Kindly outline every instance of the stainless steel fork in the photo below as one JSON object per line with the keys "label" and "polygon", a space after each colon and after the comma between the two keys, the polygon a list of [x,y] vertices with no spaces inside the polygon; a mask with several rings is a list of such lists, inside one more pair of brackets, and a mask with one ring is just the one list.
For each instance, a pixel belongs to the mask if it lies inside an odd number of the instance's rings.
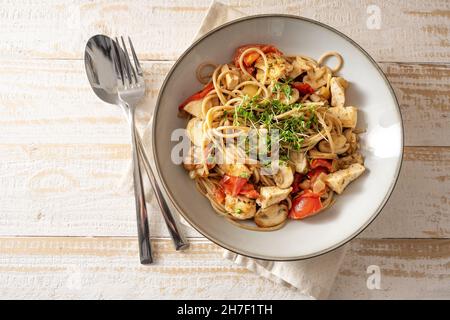
{"label": "stainless steel fork", "polygon": [[152,187],[169,231],[172,237],[176,250],[181,250],[188,247],[188,243],[183,234],[169,208],[156,181],[149,161],[144,150],[141,140],[135,126],[135,105],[142,99],[145,94],[145,85],[142,68],[141,67],[130,38],[128,38],[134,62],[135,67],[132,66],[124,39],[121,36],[122,50],[119,50],[120,44],[117,38],[114,43],[113,58],[118,81],[118,94],[120,99],[123,103],[123,107],[129,119],[131,129],[132,141],[134,186],[135,190],[138,227],[138,234],[141,259],[141,263],[152,263],[151,254],[150,241],[148,227],[148,219],[143,188],[140,161],[143,160],[143,165],[149,178]]}
{"label": "stainless steel fork", "polygon": [[114,50],[112,50],[114,63],[114,67],[118,81],[118,95],[120,100],[123,104],[122,106],[128,117],[130,125],[132,147],[133,169],[133,176],[136,207],[136,211],[138,226],[138,236],[140,260],[142,264],[150,264],[153,262],[148,223],[148,214],[146,206],[145,196],[143,186],[141,170],[139,163],[137,144],[137,135],[135,127],[135,106],[139,100],[143,98],[145,91],[144,81],[142,76],[138,77],[136,70],[132,67],[127,53],[122,54],[117,39],[114,43]]}

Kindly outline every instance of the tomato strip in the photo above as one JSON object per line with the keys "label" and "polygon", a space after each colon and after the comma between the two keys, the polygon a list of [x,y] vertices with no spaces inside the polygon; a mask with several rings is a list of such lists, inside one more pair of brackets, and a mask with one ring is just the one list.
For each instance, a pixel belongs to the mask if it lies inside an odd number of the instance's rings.
{"label": "tomato strip", "polygon": [[214,86],[212,82],[210,82],[201,90],[194,94],[188,98],[181,104],[178,106],[179,110],[183,110],[183,109],[189,102],[199,100],[205,97],[208,93],[214,89]]}
{"label": "tomato strip", "polygon": [[298,90],[300,94],[300,95],[304,96],[305,95],[314,93],[315,91],[308,83],[298,82],[293,82],[292,85],[292,87]]}
{"label": "tomato strip", "polygon": [[241,190],[247,182],[247,179],[245,178],[233,176],[224,175],[224,176],[220,182],[220,184],[223,188],[225,193],[232,196],[237,196],[241,191]]}
{"label": "tomato strip", "polygon": [[[282,55],[282,52],[272,45],[262,44],[249,44],[238,47],[236,50],[233,59],[234,64],[236,67],[240,67],[239,62],[241,56],[244,51],[250,48],[257,48],[261,50],[264,54],[273,53]],[[259,52],[252,51],[254,52],[250,52],[244,56],[243,61],[244,66],[248,68],[252,66],[260,56]]]}
{"label": "tomato strip", "polygon": [[319,212],[323,207],[319,196],[315,194],[310,190],[306,190],[305,192],[301,194],[293,200],[291,209],[289,213],[289,218],[294,219],[303,219],[307,217],[311,216]]}
{"label": "tomato strip", "polygon": [[256,199],[259,197],[259,193],[254,189],[254,185],[250,183],[246,183],[241,189],[239,194],[243,195],[251,199]]}
{"label": "tomato strip", "polygon": [[310,167],[313,169],[315,169],[319,167],[323,167],[327,169],[329,170],[327,171],[332,171],[332,163],[330,160],[322,159],[313,159],[310,164]]}

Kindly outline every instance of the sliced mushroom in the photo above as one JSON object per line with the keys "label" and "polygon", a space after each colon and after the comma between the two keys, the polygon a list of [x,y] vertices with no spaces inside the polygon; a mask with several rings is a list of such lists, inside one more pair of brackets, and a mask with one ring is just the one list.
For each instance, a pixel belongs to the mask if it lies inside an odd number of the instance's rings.
{"label": "sliced mushroom", "polygon": [[330,81],[331,101],[331,105],[334,107],[344,107],[345,101],[345,89],[347,88],[348,84],[346,80],[344,78],[340,77],[332,77]]}
{"label": "sliced mushroom", "polygon": [[283,103],[288,104],[286,105],[294,104],[299,98],[300,97],[298,89],[292,88],[290,97],[286,97],[284,93],[282,93],[283,99],[282,98]]}
{"label": "sliced mushroom", "polygon": [[344,146],[347,141],[346,137],[343,135],[332,135],[332,138],[334,143],[337,148],[340,148]]}
{"label": "sliced mushroom", "polygon": [[201,118],[202,114],[202,105],[203,99],[199,99],[201,100],[194,100],[190,102],[184,106],[184,110],[194,116],[197,117]]}
{"label": "sliced mushroom", "polygon": [[347,141],[351,143],[356,142],[357,142],[357,138],[355,132],[354,134],[352,129],[347,129],[343,131],[343,135],[346,137]]}
{"label": "sliced mushroom", "polygon": [[310,100],[314,102],[318,102],[323,100],[320,96],[315,94],[314,92],[313,95],[312,93],[309,97]]}
{"label": "sliced mushroom", "polygon": [[329,100],[331,95],[330,88],[331,74],[328,75],[327,85],[320,88],[318,92],[318,95],[323,98],[321,99]]}
{"label": "sliced mushroom", "polygon": [[[239,77],[237,73],[230,73],[232,72],[225,74],[225,80],[226,88],[229,90],[233,90],[239,83]],[[230,71],[230,70],[229,66],[225,64],[225,65],[222,66],[221,72],[225,72]]]}
{"label": "sliced mushroom", "polygon": [[312,69],[311,62],[299,56],[296,56],[294,60],[291,62],[292,68],[291,72],[287,75],[291,78],[294,79],[301,75],[303,73]]}
{"label": "sliced mushroom", "polygon": [[192,118],[188,123],[186,128],[188,136],[192,142],[193,143],[198,146],[202,146],[204,137],[202,128],[203,122],[201,119],[197,118]]}
{"label": "sliced mushroom", "polygon": [[258,86],[249,84],[250,85],[246,85],[242,88],[242,92],[244,95],[248,95],[251,99],[252,98],[256,95],[258,90]]}
{"label": "sliced mushroom", "polygon": [[327,153],[321,152],[315,149],[312,149],[308,151],[308,153],[309,157],[313,159],[337,159],[337,155],[332,153]]}
{"label": "sliced mushroom", "polygon": [[345,107],[332,107],[328,109],[328,111],[342,122],[342,126],[348,128],[354,128],[356,127],[357,119],[357,108],[353,106],[349,106]]}
{"label": "sliced mushroom", "polygon": [[244,220],[249,219],[254,217],[256,212],[256,204],[254,200],[241,196],[234,197],[226,194],[225,201],[225,210],[229,213],[235,218],[239,220]]}
{"label": "sliced mushroom", "polygon": [[330,96],[330,91],[328,87],[324,86],[319,89],[318,95],[324,99],[328,100]]}
{"label": "sliced mushroom", "polygon": [[295,171],[303,174],[307,173],[308,169],[308,163],[305,154],[301,152],[294,151],[290,151],[289,156],[290,156],[290,160],[295,166]]}
{"label": "sliced mushroom", "polygon": [[281,165],[278,170],[278,171],[274,176],[274,180],[276,184],[278,187],[283,189],[287,188],[291,186],[294,180],[294,176],[291,167],[286,165]]}
{"label": "sliced mushroom", "polygon": [[213,105],[217,105],[218,103],[218,99],[217,97],[211,98],[212,97],[208,97],[198,100],[194,100],[185,105],[183,110],[196,117],[203,119],[203,115],[202,110],[203,104],[205,101],[205,112],[209,110]]}
{"label": "sliced mushroom", "polygon": [[353,133],[352,129],[346,129],[343,133],[347,140],[350,145],[349,149],[347,150],[347,154],[353,154],[359,148],[357,135],[354,133]]}
{"label": "sliced mushroom", "polygon": [[[334,144],[334,152],[337,154],[341,154],[347,151],[350,145],[347,142],[347,138],[343,135],[332,135],[332,139]],[[329,142],[325,140],[321,140],[323,141],[319,142],[318,147],[319,151],[325,153],[330,153],[332,152],[331,147]]]}
{"label": "sliced mushroom", "polygon": [[315,90],[316,90],[323,86],[327,85],[328,81],[328,77],[331,71],[326,67],[324,65],[323,67],[315,68],[308,71],[306,76],[303,78],[303,82],[307,83]]}
{"label": "sliced mushroom", "polygon": [[286,205],[275,204],[271,206],[264,209],[261,208],[255,215],[254,220],[257,225],[261,227],[272,227],[280,224],[286,220],[288,215],[288,209]]}

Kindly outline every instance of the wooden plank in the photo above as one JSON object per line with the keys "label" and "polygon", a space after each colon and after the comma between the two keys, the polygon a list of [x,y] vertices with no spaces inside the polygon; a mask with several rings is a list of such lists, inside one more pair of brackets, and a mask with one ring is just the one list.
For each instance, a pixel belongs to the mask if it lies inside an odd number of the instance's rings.
{"label": "wooden plank", "polygon": [[[136,238],[0,238],[0,296],[4,299],[149,299],[189,299],[193,297],[201,299],[293,299],[302,297],[297,290],[273,283],[222,258],[222,249],[211,243],[203,241],[194,241],[187,253],[174,252],[169,240],[153,241],[156,264],[151,266],[143,266],[138,263]],[[351,248],[344,261],[331,294],[333,298],[450,298],[449,280],[450,240],[400,240],[357,240],[352,242]],[[369,265],[379,265],[381,273],[380,290],[369,290],[365,284],[369,276],[366,272]]]}
{"label": "wooden plank", "polygon": [[[128,127],[119,108],[104,103],[95,96],[88,84],[82,61],[39,61],[35,60],[21,61],[13,60],[0,63],[2,74],[0,81],[0,125],[2,129],[2,143],[69,143],[128,143]],[[382,63],[382,67],[385,71],[395,90],[401,107],[405,128],[405,141],[407,146],[450,146],[450,128],[449,124],[450,102],[450,65],[435,65]],[[173,62],[145,62],[144,66],[146,73],[147,92],[145,98],[138,109],[141,127],[148,121],[160,87]]]}
{"label": "wooden plank", "polygon": [[[3,36],[0,45],[0,57],[55,59],[81,59],[86,40],[91,36],[98,33],[113,35],[132,35],[144,59],[176,59],[189,44],[200,24],[210,4],[210,0],[99,1],[91,2],[86,0],[75,2],[69,0],[57,1],[23,2],[19,8],[14,0],[2,0],[0,7],[0,26]],[[224,1],[247,14],[270,13],[287,13],[305,16],[330,25],[345,33],[359,43],[379,61],[430,62],[450,61],[449,41],[450,15],[447,1],[443,0],[424,1],[413,0],[406,3],[395,1],[376,3],[370,0],[355,0],[330,3],[325,0],[314,1],[310,0],[270,0],[250,2],[244,2],[237,0]],[[372,17],[381,23],[370,24]]]}
{"label": "wooden plank", "polygon": [[[135,235],[136,229],[134,203],[134,197],[126,185],[121,183],[123,175],[130,161],[130,146],[126,144],[46,144],[24,145],[1,144],[0,151],[0,187],[2,194],[0,201],[0,219],[5,222],[0,225],[0,235],[70,235],[81,236],[98,235],[102,236],[113,235]],[[166,234],[166,228],[156,205],[153,201],[148,208],[150,215],[151,234],[156,237]],[[190,227],[189,236],[199,236]]]}
{"label": "wooden plank", "polygon": [[381,66],[394,89],[401,109],[405,132],[405,145],[438,146],[449,145],[450,141],[450,85],[450,65],[440,65],[406,64],[382,63]]}
{"label": "wooden plank", "polygon": [[450,193],[449,183],[450,179],[450,148],[422,147],[406,147],[404,155],[404,160],[398,182],[394,191],[385,207],[378,217],[359,237],[369,238],[373,237],[378,238],[450,238],[450,203],[449,199]]}
{"label": "wooden plank", "polygon": [[[0,124],[2,128],[2,140],[0,146],[0,187],[4,192],[0,202],[0,216],[5,223],[0,226],[0,235],[59,235],[135,235],[133,200],[131,195],[120,189],[121,176],[129,162],[128,128],[119,108],[102,103],[91,91],[85,77],[81,61],[14,61],[0,63],[2,74],[0,81]],[[405,162],[399,184],[383,214],[363,235],[382,237],[449,237],[449,227],[448,178],[450,154],[448,148],[406,148]],[[450,67],[441,65],[382,64],[397,92],[404,116],[407,145],[433,144],[449,145],[450,128],[447,124],[450,101],[449,89],[444,84],[450,80]],[[142,126],[147,122],[160,85],[172,62],[148,62],[144,64],[146,72],[147,94],[141,106],[140,115]],[[159,216],[155,214],[152,234],[158,237],[167,234]],[[421,195],[426,191],[427,197],[418,196],[419,189]],[[198,236],[197,232],[190,232],[190,236]]]}
{"label": "wooden plank", "polygon": [[[85,236],[135,236],[134,199],[121,185],[122,173],[129,163],[128,129],[119,109],[102,103],[93,95],[87,83],[81,59],[86,40],[95,33],[132,35],[142,57],[147,60],[174,60],[188,46],[208,7],[210,0],[96,1],[45,0],[38,3],[0,0],[0,27],[3,32],[0,47],[0,124],[1,128],[0,155],[0,221],[0,235],[32,235],[28,238],[0,238],[0,298],[182,298],[289,299],[301,297],[296,290],[277,285],[221,258],[222,250],[209,242],[196,238],[200,235],[189,228],[192,246],[188,252],[178,253],[174,251],[156,207],[152,207],[151,231],[154,241],[156,265],[147,268],[138,264],[136,238],[47,238],[34,236],[62,235]],[[426,2],[414,0],[407,4],[388,2],[379,4],[381,19],[380,29],[370,30],[366,25],[369,7],[374,1],[356,0],[331,4],[324,0],[267,0],[248,2],[230,0],[226,2],[248,14],[278,12],[298,14],[330,24],[356,40],[378,60],[390,79],[399,98],[405,124],[405,160],[398,186],[380,217],[357,239],[352,242],[332,292],[332,298],[450,298],[450,240],[370,239],[375,238],[450,238],[449,178],[450,159],[448,115],[450,108],[450,59],[449,41],[450,15],[447,1],[437,0]],[[145,62],[148,92],[139,114],[141,128],[147,122],[160,85],[172,62]],[[379,266],[381,273],[381,290],[369,290],[366,284],[368,266]],[[422,62],[434,64],[389,63],[389,61]]]}
{"label": "wooden plank", "polygon": [[[0,235],[21,235],[88,236],[92,235],[111,236],[135,236],[134,197],[121,181],[123,173],[128,166],[130,149],[129,144],[0,144],[0,187],[2,194],[0,201]],[[363,233],[361,237],[391,238],[404,237],[408,238],[421,237],[431,238],[450,237],[450,209],[449,196],[450,148],[436,148],[406,147],[405,152],[404,163],[397,186],[390,200],[377,220]],[[155,237],[167,237],[166,228],[156,205],[153,201],[149,209],[152,213],[151,234]],[[191,237],[200,236],[193,229],[187,228]]]}
{"label": "wooden plank", "polygon": [[[103,102],[95,95],[89,85],[82,61],[15,61],[0,62],[4,70],[0,82],[0,125],[2,129],[2,143],[64,143],[68,142],[75,143],[129,143],[128,126],[120,108]],[[149,115],[164,77],[172,63],[150,63],[144,65],[146,72],[146,96],[142,102],[137,114],[141,124],[146,125],[149,119]]]}
{"label": "wooden plank", "polygon": [[[423,240],[413,239],[405,240],[399,239],[391,240],[363,240],[353,241],[350,250],[344,260],[333,288],[330,298],[343,299],[387,299],[450,299],[450,240]],[[369,290],[367,284],[367,279],[378,266],[380,273],[380,288]]]}

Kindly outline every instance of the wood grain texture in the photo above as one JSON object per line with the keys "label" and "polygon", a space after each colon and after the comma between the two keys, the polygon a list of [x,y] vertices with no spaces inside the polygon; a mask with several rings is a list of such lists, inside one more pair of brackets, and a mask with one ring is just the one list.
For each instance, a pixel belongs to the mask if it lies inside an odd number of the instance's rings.
{"label": "wood grain texture", "polygon": [[[2,74],[0,81],[0,125],[2,129],[2,140],[0,146],[0,189],[4,191],[0,203],[0,218],[6,222],[0,225],[0,235],[17,235],[130,236],[135,234],[133,196],[119,187],[122,176],[130,160],[128,127],[119,108],[103,103],[92,93],[87,81],[81,61],[12,60],[0,63]],[[450,229],[448,174],[450,154],[448,148],[407,148],[400,181],[383,213],[362,236],[368,237],[449,237]],[[386,63],[382,65],[397,92],[404,119],[407,145],[449,145],[450,127],[447,122],[450,106],[449,88],[444,84],[450,80],[450,67],[443,65],[419,65]],[[140,107],[140,124],[145,125],[156,99],[158,89],[173,62],[145,62],[144,67],[146,72],[147,90],[146,96]],[[152,234],[157,237],[167,236],[159,214],[153,215]],[[190,227],[189,236],[200,236]]]}
{"label": "wood grain texture", "polygon": [[[2,143],[68,143],[128,143],[128,127],[119,108],[102,102],[94,94],[89,86],[84,70],[83,61],[66,61],[12,60],[0,62],[2,73],[0,80],[0,125],[2,129]],[[405,145],[410,146],[450,146],[450,125],[450,65],[431,65],[382,63],[381,65],[393,86],[400,104],[405,128]],[[147,89],[145,98],[138,109],[141,127],[147,123],[156,100],[159,89],[173,62],[147,62],[142,65],[145,69]]]}
{"label": "wood grain texture", "polygon": [[[130,149],[129,144],[45,144],[23,145],[0,144],[0,157],[7,160],[0,163],[0,188],[3,192],[0,202],[0,235],[109,236],[135,236],[134,199],[129,191],[122,188],[121,175],[128,166]],[[450,148],[446,147],[425,148],[421,147],[406,147],[405,151],[404,162],[398,183],[390,200],[380,215],[360,237],[391,238],[423,238],[450,237],[450,207],[449,196]],[[166,229],[156,206],[150,206],[151,218],[151,234],[155,237],[164,237],[168,235]],[[190,237],[198,237],[198,233],[188,227]]]}
{"label": "wood grain texture", "polygon": [[[421,240],[417,239],[399,240],[388,239],[390,240],[363,240],[353,241],[350,249],[341,267],[330,297],[332,299],[351,299],[355,297],[359,299],[383,299],[387,297],[391,299],[450,299],[450,240]],[[369,275],[366,269],[370,266],[379,266],[381,276],[380,289],[368,290],[366,285]]]}
{"label": "wood grain texture", "polygon": [[404,125],[405,141],[405,145],[409,146],[413,145],[428,146],[448,146],[450,143],[450,65],[436,64],[432,65],[397,63],[382,63],[381,66],[394,89],[400,106]]}
{"label": "wood grain texture", "polygon": [[[297,290],[275,284],[222,258],[222,249],[207,241],[191,228],[186,228],[192,244],[188,252],[175,253],[157,208],[150,205],[153,243],[157,263],[150,267],[141,266],[138,261],[133,197],[121,182],[130,158],[128,127],[119,108],[102,103],[92,92],[87,82],[82,61],[86,40],[94,34],[131,35],[144,62],[147,88],[146,96],[137,113],[141,130],[148,121],[162,81],[175,60],[190,43],[210,4],[210,0],[152,0],[113,1],[63,0],[22,1],[0,0],[0,27],[2,34],[0,47],[0,222],[0,298],[57,299],[155,298],[293,299],[301,297]],[[290,13],[312,18],[336,28],[355,40],[377,60],[392,84],[399,100],[405,127],[405,152],[403,168],[395,191],[380,216],[351,244],[332,291],[331,298],[450,298],[450,138],[449,114],[450,108],[450,14],[448,0],[418,1],[390,1],[354,0],[335,2],[324,0],[221,0],[246,14],[269,13]],[[381,290],[369,290],[366,284],[368,266],[380,266]],[[367,28],[370,4],[380,8],[380,29]]]}
{"label": "wood grain texture", "polygon": [[[174,60],[188,46],[207,10],[211,0],[170,0],[96,1],[78,0],[23,2],[18,8],[16,1],[2,0],[0,4],[0,26],[3,36],[0,45],[0,57],[13,57],[51,59],[81,59],[86,41],[90,36],[99,33],[114,35],[132,35],[145,59],[160,59]],[[299,15],[314,19],[336,28],[360,43],[377,61],[429,62],[450,61],[449,39],[450,17],[447,0],[424,1],[414,0],[406,2],[390,1],[354,0],[338,2],[303,0],[276,0],[254,1],[226,0],[222,1],[248,14],[269,13],[287,13]],[[375,5],[379,8],[380,20],[379,29],[371,29],[367,27],[367,20],[374,15],[370,11],[369,5]]]}
{"label": "wood grain texture", "polygon": [[[153,241],[156,264],[151,266],[140,266],[137,257],[137,243],[135,238],[1,238],[0,243],[0,297],[4,299],[16,298],[27,299],[80,299],[190,299],[194,297],[198,299],[292,299],[302,297],[297,290],[275,284],[223,259],[222,249],[206,241],[193,241],[188,252],[178,253],[174,251],[169,240]],[[344,261],[332,293],[332,298],[393,298],[397,297],[410,298],[450,298],[449,280],[450,240],[358,240],[353,242],[351,248]],[[381,273],[380,290],[369,290],[366,285],[369,265],[379,265]],[[411,286],[411,281],[418,285]]]}
{"label": "wood grain texture", "polygon": [[408,147],[404,151],[404,159],[399,179],[392,195],[380,215],[360,236],[366,238],[450,238],[450,190],[449,186],[450,178],[450,148]]}

